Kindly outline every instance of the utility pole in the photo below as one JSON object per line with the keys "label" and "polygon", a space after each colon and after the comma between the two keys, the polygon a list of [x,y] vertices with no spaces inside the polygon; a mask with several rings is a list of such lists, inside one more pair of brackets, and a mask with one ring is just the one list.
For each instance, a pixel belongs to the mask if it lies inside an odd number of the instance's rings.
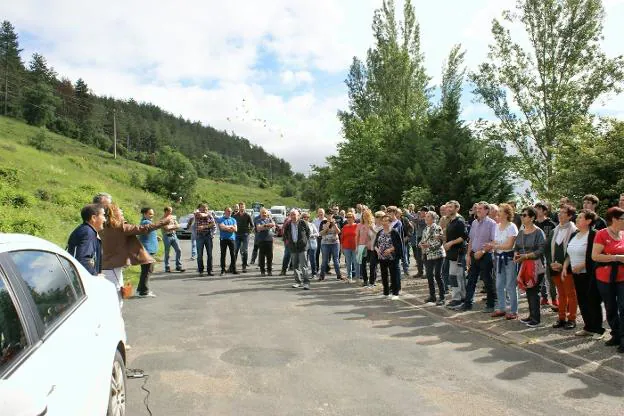
{"label": "utility pole", "polygon": [[117,141],[116,122],[116,109],[113,109],[113,119],[114,139],[114,159],[118,158],[117,157]]}
{"label": "utility pole", "polygon": [[5,87],[4,108],[4,116],[7,116],[8,110],[8,76],[9,70],[8,72],[9,67],[8,62],[9,64],[8,43],[8,38],[5,42],[5,75]]}

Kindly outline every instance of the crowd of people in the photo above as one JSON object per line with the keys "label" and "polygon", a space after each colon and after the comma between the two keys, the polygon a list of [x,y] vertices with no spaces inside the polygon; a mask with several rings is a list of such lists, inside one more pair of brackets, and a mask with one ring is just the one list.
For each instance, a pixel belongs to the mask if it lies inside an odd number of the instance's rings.
{"label": "crowd of people", "polygon": [[[427,279],[429,296],[423,301],[458,311],[472,311],[478,282],[484,283],[485,307],[481,310],[493,319],[518,320],[529,327],[541,326],[540,308],[547,305],[559,314],[553,327],[568,330],[576,329],[578,308],[583,319],[584,327],[575,331],[575,335],[600,340],[604,337],[603,304],[611,334],[606,344],[624,351],[624,193],[618,205],[608,209],[604,219],[596,214],[599,201],[595,195],[585,195],[579,212],[572,201],[563,197],[554,212],[546,201],[517,210],[513,202],[496,205],[484,201],[474,204],[465,219],[460,213],[460,203],[451,201],[439,207],[425,206],[416,211],[413,203],[403,210],[395,206],[381,206],[376,212],[361,204],[343,211],[336,205],[327,212],[320,207],[313,219],[309,211],[291,210],[282,226],[284,251],[280,276],[293,269],[295,282],[291,287],[309,290],[312,280],[324,281],[334,271],[336,279],[350,283],[358,282],[366,288],[374,288],[380,276],[384,298],[399,300],[402,279],[409,277],[409,264],[415,261],[416,278]],[[172,247],[175,252],[175,271],[184,272],[176,231],[179,227],[171,207],[165,207],[161,218],[156,222],[154,209],[142,208],[140,225],[129,225],[109,194],[99,194],[81,212],[83,223],[69,237],[68,250],[94,275],[101,273],[114,284],[121,293],[123,286],[122,267],[141,264],[141,274],[136,296],[155,297],[148,284],[158,246],[157,230],[161,229],[164,246],[164,272],[171,272],[168,255]],[[215,217],[204,202],[199,205],[189,222],[192,232],[192,258],[196,260],[198,276],[213,276],[213,239],[218,233],[220,252],[220,275],[238,274],[237,263],[240,256],[241,272],[245,273],[257,260],[261,276],[273,276],[273,248],[278,226],[264,207],[254,219],[240,202],[234,210],[227,206],[222,217]],[[518,319],[519,291],[526,293],[529,312],[526,317]],[[253,237],[252,255],[248,257],[249,239]],[[229,252],[229,267],[225,258]]]}

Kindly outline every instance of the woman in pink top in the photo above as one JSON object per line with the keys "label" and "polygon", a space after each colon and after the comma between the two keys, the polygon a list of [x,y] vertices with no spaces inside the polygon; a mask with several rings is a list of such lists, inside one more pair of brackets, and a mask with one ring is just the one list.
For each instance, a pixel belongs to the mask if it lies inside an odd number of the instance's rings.
{"label": "woman in pink top", "polygon": [[372,246],[371,231],[373,224],[373,217],[372,213],[368,208],[362,212],[361,221],[357,226],[356,235],[357,248],[356,249],[355,263],[356,277],[363,279],[362,286],[365,287],[371,287],[373,283],[369,283],[367,273],[367,261],[370,261],[369,256],[370,249]]}

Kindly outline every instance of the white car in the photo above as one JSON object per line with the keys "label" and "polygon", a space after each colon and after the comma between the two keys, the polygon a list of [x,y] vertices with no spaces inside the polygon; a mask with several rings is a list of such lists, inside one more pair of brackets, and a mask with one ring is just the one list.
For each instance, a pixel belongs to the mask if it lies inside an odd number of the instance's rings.
{"label": "white car", "polygon": [[125,415],[126,406],[126,336],[115,286],[103,277],[90,275],[70,254],[50,242],[32,236],[0,233],[0,414],[13,416]]}

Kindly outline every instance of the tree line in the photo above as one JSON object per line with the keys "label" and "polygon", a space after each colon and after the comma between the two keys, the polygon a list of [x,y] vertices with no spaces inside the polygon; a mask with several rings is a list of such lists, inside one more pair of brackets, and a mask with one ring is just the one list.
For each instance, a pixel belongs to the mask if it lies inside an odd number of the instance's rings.
{"label": "tree line", "polygon": [[[74,82],[64,77],[60,77],[41,54],[35,52],[27,64],[22,61],[18,35],[13,25],[8,21],[3,21],[0,28],[0,114],[23,120],[32,125],[44,127],[52,131],[80,141],[126,158],[168,169],[174,169],[171,178],[160,179],[156,176],[147,179],[146,187],[171,196],[171,189],[167,189],[167,180],[183,181],[176,196],[189,193],[195,178],[201,177],[252,186],[267,187],[277,184],[282,185],[285,194],[293,194],[304,177],[300,174],[294,175],[288,162],[267,152],[261,147],[250,143],[247,139],[169,113],[155,105],[133,100],[122,100],[93,94],[85,80],[81,78]],[[115,130],[117,137],[116,147],[113,142]]]}
{"label": "tree line", "polygon": [[[441,74],[441,85],[434,87],[425,69],[418,21],[410,0],[405,0],[401,22],[392,0],[384,0],[381,8],[375,11],[372,26],[375,42],[363,59],[354,56],[346,82],[349,96],[348,108],[338,112],[344,136],[335,154],[327,158],[327,166],[316,166],[304,187],[303,197],[313,205],[366,203],[371,206],[411,202],[440,204],[455,198],[464,208],[479,200],[502,202],[513,197],[531,199],[536,197],[556,201],[564,195],[580,202],[583,195],[590,192],[613,204],[624,189],[624,160],[621,156],[624,139],[624,123],[617,119],[596,115],[592,106],[620,92],[624,75],[623,57],[608,58],[600,48],[605,11],[600,0],[518,0],[515,10],[502,12],[502,18],[492,21],[492,41],[487,58],[475,71],[467,72],[464,62],[466,52],[459,43],[449,53]],[[491,120],[480,120],[469,123],[461,119],[461,96],[466,85],[472,88],[473,100],[485,104],[496,117]],[[514,22],[524,27],[530,46],[525,49],[509,28]],[[514,189],[527,180],[530,185],[530,193],[514,196]]]}

